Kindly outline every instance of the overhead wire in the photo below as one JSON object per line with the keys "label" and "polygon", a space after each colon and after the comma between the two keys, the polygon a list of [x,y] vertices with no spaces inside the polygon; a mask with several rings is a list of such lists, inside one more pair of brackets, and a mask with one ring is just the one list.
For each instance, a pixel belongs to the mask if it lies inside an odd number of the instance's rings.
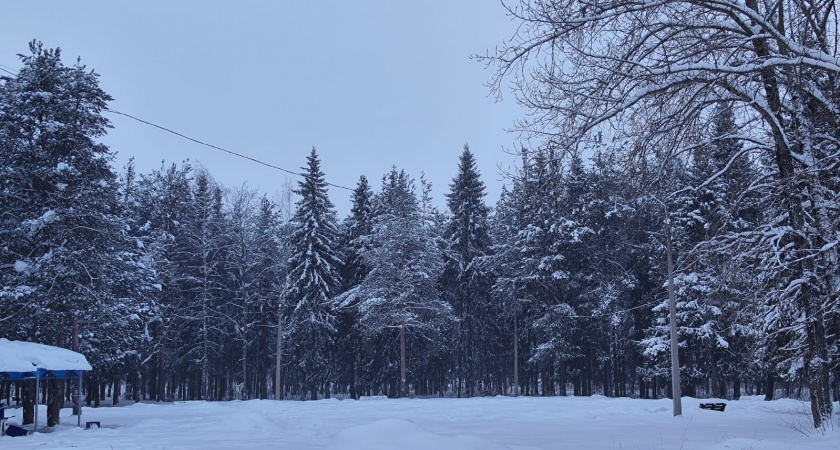
{"label": "overhead wire", "polygon": [[[105,107],[105,111],[126,117],[144,124],[167,132],[200,145],[224,152],[234,156],[248,160],[267,167],[293,175],[303,177],[302,173],[296,172],[240,153],[196,139],[171,129],[126,113]],[[18,75],[13,72],[11,67],[0,64],[0,70],[13,76]],[[353,190],[348,187],[328,182],[324,183],[330,186],[351,191]]]}
{"label": "overhead wire", "polygon": [[616,311],[612,311],[598,314],[588,315],[577,315],[577,314],[566,316],[569,318],[592,319],[597,318],[612,317],[616,315],[626,313],[634,310],[641,309],[646,307],[658,305],[662,303],[661,301],[654,301],[650,302],[625,309]]}
{"label": "overhead wire", "polygon": [[[134,116],[126,113],[114,110],[115,109],[105,108],[105,111],[126,117],[147,125],[164,131],[195,143],[201,145],[239,157],[262,165],[280,171],[296,176],[305,177],[302,173],[296,172],[262,161],[258,159],[199,140],[168,128]],[[344,186],[328,182],[324,184],[345,190],[352,191],[352,189]]]}

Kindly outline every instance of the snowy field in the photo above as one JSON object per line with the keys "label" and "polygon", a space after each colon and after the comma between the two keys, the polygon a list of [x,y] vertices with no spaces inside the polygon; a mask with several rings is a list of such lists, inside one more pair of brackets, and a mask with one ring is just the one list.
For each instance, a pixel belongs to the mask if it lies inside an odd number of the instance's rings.
{"label": "snowy field", "polygon": [[[764,402],[761,397],[750,397],[729,403],[725,412],[699,410],[700,400],[687,398],[683,400],[684,417],[672,418],[670,400],[614,399],[596,396],[592,397],[434,399],[289,401],[201,402],[177,402],[173,404],[140,404],[84,410],[83,420],[101,420],[103,429],[82,430],[69,425],[77,423],[68,410],[62,411],[63,426],[27,437],[0,437],[0,449],[57,449],[61,448],[120,449],[248,449],[414,450],[661,449],[748,449],[755,450],[840,449],[840,431],[835,420],[834,430],[805,436],[796,428],[807,428],[807,420],[801,415],[806,404],[790,400]],[[20,416],[20,410],[11,410],[13,424]]]}

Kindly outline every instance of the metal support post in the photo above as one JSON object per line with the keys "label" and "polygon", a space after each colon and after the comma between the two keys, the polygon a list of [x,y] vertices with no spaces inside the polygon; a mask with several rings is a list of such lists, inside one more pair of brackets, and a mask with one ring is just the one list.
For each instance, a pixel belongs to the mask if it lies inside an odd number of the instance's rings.
{"label": "metal support post", "polygon": [[34,408],[34,414],[33,433],[37,431],[38,419],[39,414],[38,412],[39,408],[40,386],[40,369],[36,369],[35,372],[36,377],[35,380],[35,385]]}
{"label": "metal support post", "polygon": [[78,370],[78,383],[76,397],[76,402],[78,406],[77,426],[81,428],[82,404],[81,398],[82,380],[82,376],[83,372]]}

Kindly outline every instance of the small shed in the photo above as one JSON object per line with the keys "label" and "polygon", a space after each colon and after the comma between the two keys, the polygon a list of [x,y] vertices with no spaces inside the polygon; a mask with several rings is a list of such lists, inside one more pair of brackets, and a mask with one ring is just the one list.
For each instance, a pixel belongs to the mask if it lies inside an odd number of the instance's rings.
{"label": "small shed", "polygon": [[79,412],[77,423],[81,427],[81,393],[82,371],[93,370],[84,355],[67,349],[29,342],[13,341],[0,337],[0,381],[35,380],[36,385],[35,396],[35,412],[33,430],[37,430],[38,422],[38,411],[39,385],[41,380],[78,380]]}

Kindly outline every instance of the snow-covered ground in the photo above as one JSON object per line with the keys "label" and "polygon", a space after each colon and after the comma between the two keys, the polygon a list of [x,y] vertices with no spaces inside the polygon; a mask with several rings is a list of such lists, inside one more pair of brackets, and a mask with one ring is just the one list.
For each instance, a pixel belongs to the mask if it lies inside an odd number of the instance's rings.
{"label": "snow-covered ground", "polygon": [[128,406],[84,409],[83,421],[101,420],[102,429],[82,430],[69,425],[77,423],[68,410],[62,411],[62,426],[26,437],[0,437],[0,449],[100,448],[105,449],[174,449],[181,448],[214,449],[263,448],[353,450],[490,450],[503,449],[526,450],[549,449],[750,449],[755,450],[840,449],[840,427],[834,422],[835,429],[806,436],[796,429],[808,430],[808,420],[801,414],[808,404],[791,400],[764,402],[757,396],[729,402],[725,412],[699,410],[701,400],[686,398],[683,402],[684,416],[672,417],[670,400],[615,399],[596,396],[592,397],[434,399],[289,401],[179,402],[167,404],[138,403]]}

